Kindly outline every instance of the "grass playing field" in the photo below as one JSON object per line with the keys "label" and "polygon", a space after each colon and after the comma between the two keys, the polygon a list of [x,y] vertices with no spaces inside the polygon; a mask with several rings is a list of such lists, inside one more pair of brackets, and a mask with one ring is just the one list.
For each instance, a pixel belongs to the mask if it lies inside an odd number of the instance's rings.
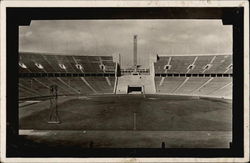
{"label": "grass playing field", "polygon": [[[137,130],[152,131],[150,130],[165,131],[231,131],[232,115],[232,105],[231,101],[221,99],[219,100],[204,98],[196,99],[196,98],[172,96],[152,95],[147,95],[145,98],[141,95],[131,95],[127,96],[123,95],[119,96],[109,95],[103,96],[95,96],[71,98],[60,103],[58,106],[59,115],[62,122],[61,124],[49,124],[47,123],[49,116],[49,103],[43,102],[37,104],[40,108],[34,111],[36,109],[34,105],[29,106],[20,109],[20,129],[44,129],[48,130],[52,129],[59,130],[59,129],[66,130],[133,130],[135,126]],[[22,111],[24,110],[32,112],[32,114],[22,117]]]}
{"label": "grass playing field", "polygon": [[145,97],[141,95],[103,95],[99,96],[63,97],[59,99],[58,109],[61,121],[61,124],[48,124],[49,112],[49,101],[45,101],[32,105],[19,108],[19,127],[21,131],[34,130],[30,132],[28,138],[35,141],[59,144],[78,144],[79,146],[88,147],[90,142],[94,142],[94,147],[148,147],[159,148],[162,142],[167,142],[165,147],[179,147],[204,148],[209,147],[213,148],[224,147],[228,147],[231,140],[232,120],[232,101],[223,99],[201,98],[178,96],[154,95],[146,95]]}

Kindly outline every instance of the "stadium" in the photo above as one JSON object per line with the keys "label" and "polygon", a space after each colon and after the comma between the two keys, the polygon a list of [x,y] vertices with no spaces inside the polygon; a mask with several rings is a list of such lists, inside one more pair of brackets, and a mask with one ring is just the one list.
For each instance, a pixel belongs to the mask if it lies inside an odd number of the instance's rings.
{"label": "stadium", "polygon": [[19,135],[23,135],[27,139],[36,143],[45,144],[49,146],[78,146],[82,148],[229,148],[232,136],[232,54],[215,55],[211,54],[199,55],[166,55],[154,54],[149,57],[149,68],[141,68],[137,61],[137,35],[133,35],[133,66],[129,68],[121,68],[121,58],[119,54],[107,56],[64,55],[28,52],[19,52]]}

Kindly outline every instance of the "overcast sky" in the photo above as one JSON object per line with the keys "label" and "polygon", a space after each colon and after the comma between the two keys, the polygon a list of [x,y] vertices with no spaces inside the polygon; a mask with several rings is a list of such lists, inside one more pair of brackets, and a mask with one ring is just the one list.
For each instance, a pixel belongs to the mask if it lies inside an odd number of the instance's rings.
{"label": "overcast sky", "polygon": [[194,54],[217,54],[232,53],[232,26],[224,26],[220,20],[55,20],[49,20],[47,21],[32,21],[30,26],[23,26],[19,28],[19,51],[24,52],[37,52],[58,53],[76,55],[110,55],[120,53],[122,58],[122,67],[127,67],[132,65],[133,45],[133,35],[138,34],[138,62],[144,67],[148,67],[149,59],[149,55],[156,54],[176,55],[181,54],[185,55]]}

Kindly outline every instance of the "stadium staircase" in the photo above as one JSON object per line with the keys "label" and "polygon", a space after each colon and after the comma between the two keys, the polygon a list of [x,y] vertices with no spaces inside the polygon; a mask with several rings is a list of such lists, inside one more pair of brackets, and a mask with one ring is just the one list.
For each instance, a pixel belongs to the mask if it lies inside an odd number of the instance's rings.
{"label": "stadium staircase", "polygon": [[126,75],[118,77],[116,90],[116,94],[127,94],[128,86],[140,86],[144,88],[144,93],[147,94],[154,94],[156,92],[155,87],[154,81],[154,77],[150,75]]}

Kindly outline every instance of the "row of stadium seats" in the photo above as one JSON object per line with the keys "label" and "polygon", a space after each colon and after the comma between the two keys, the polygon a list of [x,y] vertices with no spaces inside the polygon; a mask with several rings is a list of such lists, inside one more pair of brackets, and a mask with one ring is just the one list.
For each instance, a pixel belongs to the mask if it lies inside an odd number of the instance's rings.
{"label": "row of stadium seats", "polygon": [[156,74],[161,73],[187,73],[198,74],[202,73],[206,74],[217,73],[232,73],[232,67],[233,69],[232,60],[232,55],[213,55],[209,56],[158,56],[157,58],[157,62],[154,63],[155,71]]}
{"label": "row of stadium seats", "polygon": [[232,78],[228,77],[224,77],[212,78],[214,77],[209,78],[195,77],[196,78],[188,77],[155,77],[156,92],[161,93],[168,94],[172,94],[193,95],[198,95],[202,96],[206,95],[210,96],[227,97],[232,97]]}
{"label": "row of stadium seats", "polygon": [[97,92],[99,93],[112,93],[114,88],[115,81],[115,77],[99,77],[101,78],[93,77],[86,77],[87,82],[92,84],[93,88],[94,88],[99,91]]}
{"label": "row of stadium seats", "polygon": [[113,57],[111,56],[73,56],[67,55],[69,56],[61,55],[47,55],[36,53],[20,53],[19,56],[19,73],[73,73],[80,73],[84,72],[89,73],[98,73],[109,72],[114,73],[115,71],[115,62],[113,62]]}
{"label": "row of stadium seats", "polygon": [[[19,78],[19,98],[33,97],[46,96],[50,95],[49,88],[50,85],[58,85],[58,95],[71,95],[82,94],[84,95],[97,93],[98,94],[112,93],[114,88],[115,78],[116,77],[68,77],[70,78],[65,77],[43,77],[39,78]],[[195,77],[196,78],[188,77],[155,77],[156,93],[172,94],[189,95],[209,95],[213,96],[228,97],[232,96],[232,78],[226,77],[213,78],[209,78]]]}
{"label": "row of stadium seats", "polygon": [[49,96],[50,94],[50,89],[49,89],[51,85],[57,85],[58,87],[58,95],[75,95],[79,94],[84,95],[93,94],[98,93],[96,94],[109,93],[113,93],[113,92],[115,77],[62,77],[42,77],[38,78],[19,78],[19,98],[37,97],[44,96]]}

